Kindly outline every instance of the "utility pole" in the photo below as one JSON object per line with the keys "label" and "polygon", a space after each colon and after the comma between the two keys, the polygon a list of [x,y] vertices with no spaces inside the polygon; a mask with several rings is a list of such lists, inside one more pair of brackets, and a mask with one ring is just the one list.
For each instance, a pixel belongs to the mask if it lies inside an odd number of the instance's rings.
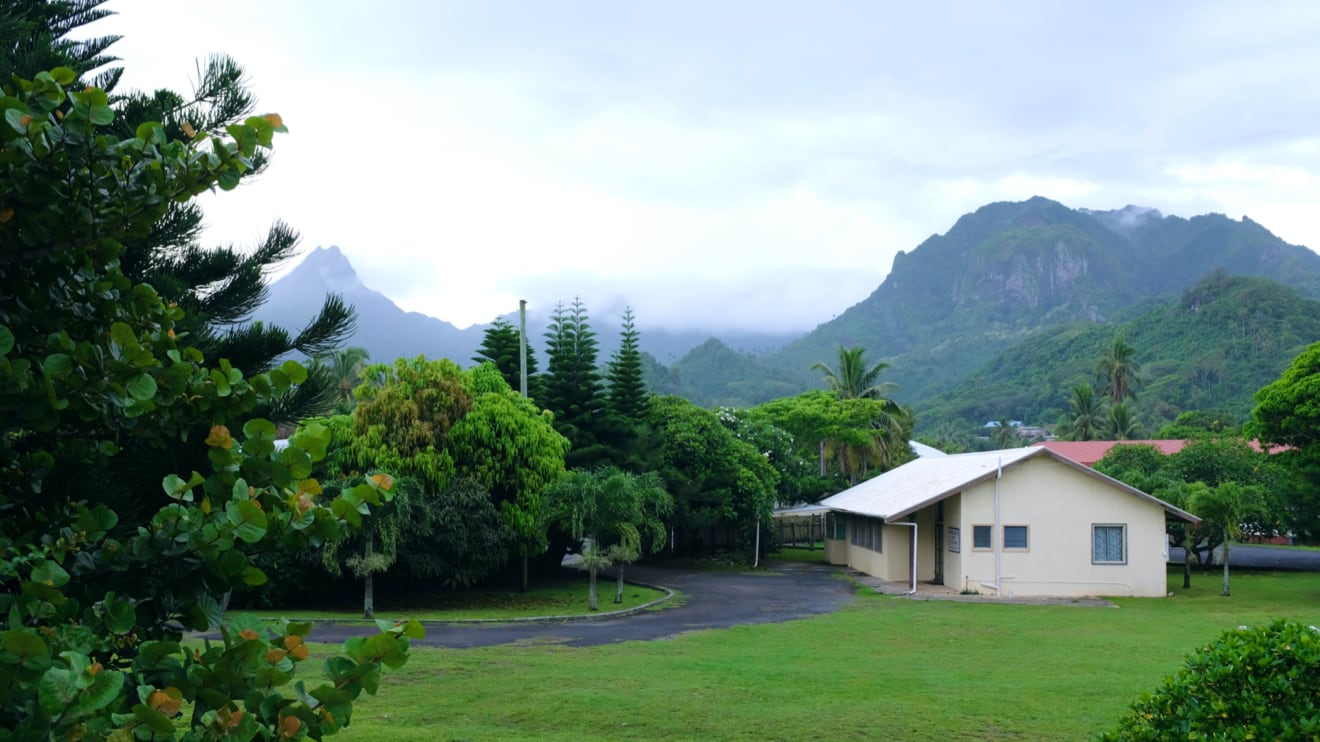
{"label": "utility pole", "polygon": [[520,300],[520,327],[519,331],[520,347],[520,393],[525,399],[528,395],[527,356],[526,321],[526,300]]}

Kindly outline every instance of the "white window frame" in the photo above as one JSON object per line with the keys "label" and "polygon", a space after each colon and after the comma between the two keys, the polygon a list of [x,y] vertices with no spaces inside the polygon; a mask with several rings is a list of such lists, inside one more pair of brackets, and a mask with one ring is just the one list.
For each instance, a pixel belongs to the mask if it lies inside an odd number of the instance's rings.
{"label": "white window frame", "polygon": [[[1091,552],[1092,564],[1101,565],[1126,565],[1128,562],[1128,553],[1127,524],[1123,523],[1094,523],[1092,526],[1092,547]],[[1121,560],[1096,560],[1096,542],[1097,530],[1101,528],[1118,528],[1120,531]]]}

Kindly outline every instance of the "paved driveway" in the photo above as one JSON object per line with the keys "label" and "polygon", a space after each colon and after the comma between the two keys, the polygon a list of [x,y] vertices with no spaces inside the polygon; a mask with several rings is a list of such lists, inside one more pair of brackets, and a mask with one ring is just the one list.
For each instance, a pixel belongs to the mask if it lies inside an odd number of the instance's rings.
{"label": "paved driveway", "polygon": [[[852,582],[839,579],[840,568],[825,565],[790,564],[776,569],[751,572],[723,572],[695,571],[655,567],[628,567],[625,576],[631,580],[668,587],[682,593],[686,600],[681,606],[620,617],[550,623],[540,622],[428,625],[426,637],[414,644],[455,648],[486,646],[518,642],[585,646],[627,641],[663,639],[688,631],[749,624],[782,622],[835,611],[851,600],[855,590]],[[376,633],[373,627],[320,624],[315,629],[311,638],[321,642],[339,642],[351,636]],[[602,612],[612,607],[614,581],[601,579],[600,586]]]}

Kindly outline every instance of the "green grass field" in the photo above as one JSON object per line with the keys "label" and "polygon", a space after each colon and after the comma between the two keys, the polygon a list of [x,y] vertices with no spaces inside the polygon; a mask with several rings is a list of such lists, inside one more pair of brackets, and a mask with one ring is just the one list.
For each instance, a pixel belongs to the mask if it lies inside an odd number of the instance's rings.
{"label": "green grass field", "polygon": [[1227,629],[1282,616],[1320,625],[1320,574],[1236,573],[1233,598],[1220,598],[1217,574],[1196,574],[1192,591],[1182,591],[1180,573],[1170,573],[1171,599],[1117,599],[1118,608],[978,604],[915,600],[864,593],[839,613],[786,623],[697,632],[669,640],[580,648],[541,644],[458,650],[415,648],[404,669],[386,674],[379,696],[360,699],[351,726],[335,738],[350,741],[429,740],[638,740],[1084,739],[1112,725],[1127,705],[1179,668],[1182,656]]}

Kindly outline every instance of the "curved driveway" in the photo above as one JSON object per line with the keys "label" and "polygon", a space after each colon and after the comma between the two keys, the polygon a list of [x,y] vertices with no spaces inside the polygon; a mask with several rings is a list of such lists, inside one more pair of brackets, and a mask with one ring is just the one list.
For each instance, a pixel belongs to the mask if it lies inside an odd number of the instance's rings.
{"label": "curved driveway", "polygon": [[[850,600],[856,590],[852,583],[838,578],[839,568],[824,565],[789,564],[774,569],[751,572],[719,572],[682,570],[659,567],[629,567],[625,576],[630,580],[668,587],[683,593],[683,605],[619,617],[555,622],[475,623],[427,624],[426,638],[412,642],[417,645],[464,648],[517,642],[585,646],[627,641],[663,639],[688,631],[748,624],[781,622],[836,611]],[[351,636],[375,633],[374,628],[365,626],[317,624],[313,639],[323,642],[339,642]],[[613,580],[601,579],[602,611],[609,611],[613,594]]]}

